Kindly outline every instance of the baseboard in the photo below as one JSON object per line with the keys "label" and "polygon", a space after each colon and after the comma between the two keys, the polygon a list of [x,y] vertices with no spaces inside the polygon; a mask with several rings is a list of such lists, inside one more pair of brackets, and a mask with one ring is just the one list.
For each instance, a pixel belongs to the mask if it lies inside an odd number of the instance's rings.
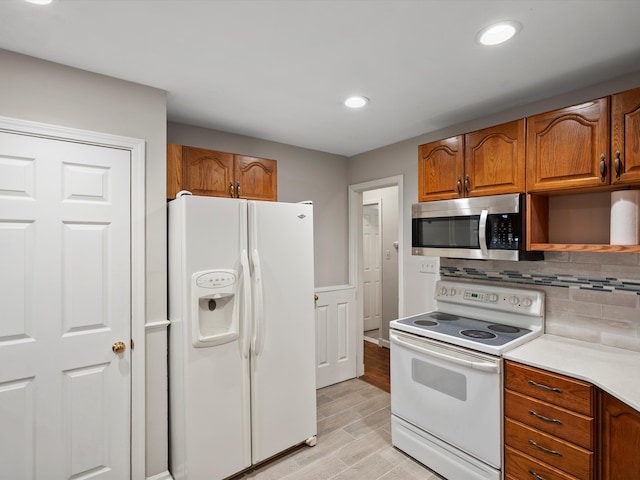
{"label": "baseboard", "polygon": [[146,480],[173,480],[173,478],[168,470],[164,472],[160,473],[150,477],[147,477]]}

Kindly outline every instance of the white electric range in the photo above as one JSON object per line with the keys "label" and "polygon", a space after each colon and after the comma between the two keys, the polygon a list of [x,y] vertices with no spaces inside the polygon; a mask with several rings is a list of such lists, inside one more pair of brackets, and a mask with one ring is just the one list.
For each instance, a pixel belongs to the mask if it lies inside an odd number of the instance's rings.
{"label": "white electric range", "polygon": [[447,280],[441,280],[435,285],[436,310],[390,322],[391,370],[392,443],[449,480],[500,480],[502,476],[502,354],[542,334],[544,325],[544,292],[533,290]]}

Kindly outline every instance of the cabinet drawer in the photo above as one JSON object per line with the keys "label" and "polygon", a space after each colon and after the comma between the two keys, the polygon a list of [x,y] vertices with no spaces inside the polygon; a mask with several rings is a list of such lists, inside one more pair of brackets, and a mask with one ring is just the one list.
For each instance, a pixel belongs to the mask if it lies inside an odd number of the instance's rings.
{"label": "cabinet drawer", "polygon": [[505,443],[510,446],[536,459],[581,479],[593,479],[594,465],[594,453],[576,446],[563,440],[549,435],[510,419],[505,418]]}
{"label": "cabinet drawer", "polygon": [[506,445],[505,450],[505,472],[506,478],[515,478],[519,480],[580,480],[555,468],[546,465]]}
{"label": "cabinet drawer", "polygon": [[542,431],[561,438],[589,450],[594,450],[594,419],[520,394],[509,390],[505,390],[504,407],[504,415],[513,419]]}
{"label": "cabinet drawer", "polygon": [[595,389],[591,384],[561,375],[506,361],[505,374],[505,388],[566,408],[585,415],[593,416],[595,411]]}

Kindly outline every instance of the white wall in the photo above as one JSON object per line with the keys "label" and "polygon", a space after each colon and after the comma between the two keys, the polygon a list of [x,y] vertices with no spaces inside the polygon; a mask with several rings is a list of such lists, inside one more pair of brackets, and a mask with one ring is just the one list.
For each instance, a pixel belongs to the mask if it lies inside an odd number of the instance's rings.
{"label": "white wall", "polygon": [[277,160],[278,180],[278,200],[285,202],[296,202],[304,200],[312,200],[314,204],[315,283],[316,287],[348,284],[348,206],[347,161],[346,157],[214,130],[175,123],[168,123],[168,143],[173,143]]}
{"label": "white wall", "polygon": [[[0,50],[0,115],[20,119],[143,139],[146,143],[146,276],[147,288],[146,301],[147,325],[166,322],[166,242],[165,183],[166,135],[166,93],[160,90],[44,61],[4,50]],[[153,329],[154,335],[147,335],[146,381],[147,409],[147,440],[146,469],[148,477],[167,470],[167,401],[166,334]]]}
{"label": "white wall", "polygon": [[406,315],[421,312],[432,308],[434,304],[432,294],[437,275],[420,273],[420,264],[424,257],[412,257],[411,252],[411,212],[410,205],[417,202],[418,145],[506,122],[531,115],[579,103],[640,86],[640,71],[616,79],[516,108],[509,109],[503,112],[426,134],[349,158],[349,184],[356,184],[397,175],[404,175],[404,220],[404,242],[402,259],[404,270],[404,302]]}

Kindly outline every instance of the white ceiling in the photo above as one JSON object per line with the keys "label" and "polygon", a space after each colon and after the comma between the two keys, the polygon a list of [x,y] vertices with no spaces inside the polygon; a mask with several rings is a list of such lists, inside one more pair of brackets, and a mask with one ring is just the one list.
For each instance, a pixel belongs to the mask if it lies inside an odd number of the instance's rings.
{"label": "white ceiling", "polygon": [[[438,129],[640,70],[640,0],[287,0],[54,0],[53,4],[42,8],[16,0],[0,0],[0,48],[167,90],[169,120],[350,156]],[[518,20],[524,28],[509,44],[484,48],[473,40],[477,32],[488,24],[505,19]],[[349,110],[340,102],[354,92],[371,98],[371,103],[363,110]]]}

